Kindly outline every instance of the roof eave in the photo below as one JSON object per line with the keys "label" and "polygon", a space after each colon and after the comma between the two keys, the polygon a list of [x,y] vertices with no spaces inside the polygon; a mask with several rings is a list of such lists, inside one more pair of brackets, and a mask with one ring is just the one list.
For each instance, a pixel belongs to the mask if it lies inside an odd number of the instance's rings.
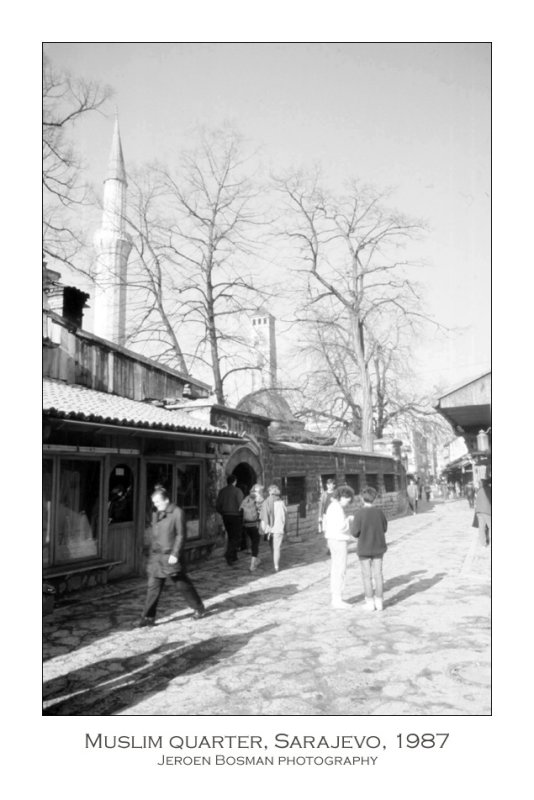
{"label": "roof eave", "polygon": [[131,425],[101,421],[79,420],[72,419],[66,416],[50,413],[46,410],[42,413],[49,419],[63,423],[69,426],[93,430],[100,429],[110,432],[128,433],[139,435],[162,436],[181,439],[186,438],[202,439],[212,441],[222,441],[226,443],[240,443],[244,440],[243,436],[235,434],[227,434],[223,432],[212,432],[205,430],[197,431],[177,428],[169,429],[144,425]]}

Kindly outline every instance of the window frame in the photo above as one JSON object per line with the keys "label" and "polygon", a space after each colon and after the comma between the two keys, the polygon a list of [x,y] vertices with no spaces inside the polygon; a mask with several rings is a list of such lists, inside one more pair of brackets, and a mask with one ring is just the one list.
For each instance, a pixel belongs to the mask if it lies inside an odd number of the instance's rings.
{"label": "window frame", "polygon": [[203,538],[203,533],[205,526],[207,507],[206,493],[202,491],[202,487],[206,485],[206,468],[205,459],[197,458],[178,458],[170,456],[166,456],[159,457],[155,455],[149,457],[145,457],[144,470],[144,482],[145,498],[144,511],[146,524],[147,510],[149,498],[149,493],[153,490],[148,484],[148,469],[151,464],[156,464],[161,465],[166,464],[170,465],[172,469],[170,493],[171,502],[177,503],[178,482],[177,477],[177,471],[180,466],[195,466],[199,468],[199,499],[198,534],[194,535],[186,534],[186,546],[188,542],[197,542]]}
{"label": "window frame", "polygon": [[[48,563],[43,565],[43,570],[59,567],[64,567],[80,563],[102,559],[103,547],[104,515],[104,498],[105,460],[104,456],[93,455],[82,453],[59,452],[54,454],[43,454],[43,462],[47,460],[52,461],[53,466],[52,477],[52,489],[50,527],[51,535],[49,557]],[[62,461],[73,461],[97,463],[99,467],[98,496],[98,535],[96,539],[96,553],[83,557],[58,560],[57,551],[57,525],[60,488],[60,473]]]}
{"label": "window frame", "polygon": [[[287,505],[297,505],[299,509],[299,514],[301,519],[306,518],[307,496],[307,487],[306,474],[300,474],[296,475],[287,475],[282,478],[282,493],[287,499]],[[303,494],[301,498],[298,502],[291,502],[289,498],[288,481],[297,480],[302,482],[301,486],[303,490]]]}

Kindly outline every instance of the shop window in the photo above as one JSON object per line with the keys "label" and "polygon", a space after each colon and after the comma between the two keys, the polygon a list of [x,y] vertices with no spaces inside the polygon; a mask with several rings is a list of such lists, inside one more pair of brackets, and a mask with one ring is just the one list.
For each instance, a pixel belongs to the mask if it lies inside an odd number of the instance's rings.
{"label": "shop window", "polygon": [[146,517],[145,541],[149,540],[149,528],[151,524],[154,508],[151,501],[151,495],[158,486],[162,486],[167,492],[171,500],[184,510],[186,521],[187,539],[194,539],[200,537],[201,495],[201,466],[197,464],[163,462],[159,463],[152,462],[147,464],[146,472],[147,478]]}
{"label": "shop window", "polygon": [[172,500],[173,480],[173,465],[170,463],[153,463],[149,462],[146,466],[146,491],[145,520],[146,526],[150,526],[154,509],[151,499],[151,495],[158,486],[162,486],[167,492]]}
{"label": "shop window", "polygon": [[360,494],[360,474],[346,474],[345,479],[346,483],[351,487],[356,495]]}
{"label": "shop window", "polygon": [[384,474],[384,486],[386,492],[395,492],[395,476],[392,474]]}
{"label": "shop window", "polygon": [[378,478],[378,474],[368,473],[364,477],[364,482],[366,486],[374,488],[378,491],[379,489]]}
{"label": "shop window", "polygon": [[287,498],[288,505],[299,505],[299,513],[301,518],[306,518],[306,481],[305,476],[289,476],[282,479],[282,489],[283,493]]}
{"label": "shop window", "polygon": [[42,528],[43,566],[49,566],[51,557],[50,549],[51,545],[51,519],[52,499],[53,477],[53,463],[52,459],[44,459],[43,464],[42,504]]}
{"label": "shop window", "polygon": [[109,481],[108,500],[108,524],[112,524],[133,521],[133,499],[134,491],[132,469],[127,465],[122,464],[115,466],[110,475]]}
{"label": "shop window", "polygon": [[200,464],[178,464],[176,468],[176,503],[184,510],[186,519],[187,538],[190,539],[200,537]]}
{"label": "shop window", "polygon": [[98,555],[98,545],[100,502],[100,463],[96,461],[61,459],[59,465],[59,494],[56,523],[57,536],[56,561],[62,562],[93,557]]}

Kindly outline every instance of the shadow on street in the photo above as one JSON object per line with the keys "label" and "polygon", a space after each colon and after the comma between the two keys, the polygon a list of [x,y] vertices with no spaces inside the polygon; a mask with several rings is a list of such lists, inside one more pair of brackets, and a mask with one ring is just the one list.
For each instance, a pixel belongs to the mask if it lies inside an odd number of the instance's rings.
{"label": "shadow on street", "polygon": [[441,581],[446,575],[445,571],[437,574],[435,576],[424,579],[419,579],[412,583],[411,583],[391,598],[386,601],[385,605],[390,607],[404,601],[410,597],[421,592],[427,591]]}
{"label": "shadow on street", "polygon": [[[45,683],[43,693],[45,704],[55,697],[64,697],[44,708],[43,715],[111,715],[139,702],[149,695],[163,691],[172,680],[180,675],[198,673],[233,656],[256,635],[264,633],[276,627],[276,623],[270,623],[252,631],[226,636],[217,636],[186,647],[182,642],[161,645],[143,653],[125,658],[106,659]],[[66,694],[74,695],[65,698]]]}

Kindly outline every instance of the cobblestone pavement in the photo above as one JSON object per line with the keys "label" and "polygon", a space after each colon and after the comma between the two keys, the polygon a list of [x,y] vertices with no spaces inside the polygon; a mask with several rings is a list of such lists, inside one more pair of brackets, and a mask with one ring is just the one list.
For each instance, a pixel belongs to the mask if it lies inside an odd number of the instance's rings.
{"label": "cobblestone pavement", "polygon": [[242,552],[237,570],[227,568],[220,550],[190,573],[210,613],[196,622],[168,582],[160,602],[158,624],[152,628],[135,629],[145,594],[145,579],[138,578],[80,593],[44,619],[44,714],[62,715],[490,715],[490,548],[481,548],[471,525],[473,513],[462,500],[422,505],[420,513],[390,521],[388,536],[389,548],[384,560],[385,611],[372,613],[364,608],[359,564],[354,553],[349,558],[345,596],[353,608],[335,611],[329,607],[329,563],[323,538],[287,544],[283,551],[281,571],[274,573],[266,544],[262,544],[262,565],[254,574],[248,571],[249,558]]}

